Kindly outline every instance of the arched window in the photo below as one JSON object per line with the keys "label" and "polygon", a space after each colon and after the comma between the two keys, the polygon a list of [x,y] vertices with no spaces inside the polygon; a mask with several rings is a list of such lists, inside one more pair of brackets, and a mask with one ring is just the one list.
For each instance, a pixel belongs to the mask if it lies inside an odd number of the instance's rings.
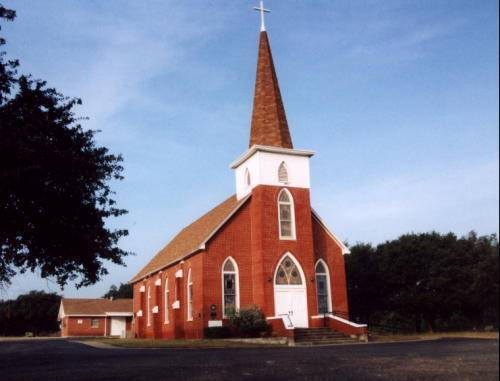
{"label": "arched window", "polygon": [[286,167],[285,162],[282,162],[279,167],[278,172],[278,178],[279,182],[283,183],[287,183],[288,181],[288,172]]}
{"label": "arched window", "polygon": [[317,295],[318,313],[321,314],[331,312],[330,286],[330,282],[328,268],[325,262],[320,259],[316,265],[315,272]]}
{"label": "arched window", "polygon": [[148,286],[147,293],[147,326],[150,326],[151,324],[151,291],[150,286]]}
{"label": "arched window", "polygon": [[276,272],[275,281],[275,285],[302,285],[303,281],[299,270],[297,266],[293,260],[289,255],[286,255],[280,263]]}
{"label": "arched window", "polygon": [[251,186],[251,180],[250,173],[248,169],[248,167],[245,171],[245,182],[247,187]]}
{"label": "arched window", "polygon": [[164,281],[165,286],[164,295],[164,315],[165,313],[164,320],[164,324],[168,324],[169,322],[169,304],[170,300],[169,295],[169,291],[168,278],[165,278],[165,283]]}
{"label": "arched window", "polygon": [[280,239],[295,239],[294,209],[292,197],[290,193],[287,189],[283,189],[279,194],[278,199],[279,226],[279,231]]}
{"label": "arched window", "polygon": [[187,285],[187,320],[193,320],[193,286],[191,270],[190,268],[188,272]]}
{"label": "arched window", "polygon": [[239,308],[239,284],[238,269],[235,261],[230,257],[224,261],[222,268],[223,296],[223,315],[224,317],[228,316],[231,312]]}

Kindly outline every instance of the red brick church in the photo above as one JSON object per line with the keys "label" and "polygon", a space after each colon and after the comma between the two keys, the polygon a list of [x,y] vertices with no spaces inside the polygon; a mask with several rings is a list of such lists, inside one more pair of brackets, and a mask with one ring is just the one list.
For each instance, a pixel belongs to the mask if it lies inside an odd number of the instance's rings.
{"label": "red brick church", "polygon": [[367,327],[350,322],[343,255],[349,250],[325,224],[311,206],[309,160],[314,155],[313,151],[294,148],[288,125],[271,53],[267,32],[262,24],[260,35],[257,69],[249,148],[231,164],[236,180],[236,193],[183,229],[129,282],[133,284],[134,316],[133,328],[136,337],[157,338],[201,338],[205,327],[227,325],[226,312],[255,304],[261,309],[275,333],[282,336],[291,336],[295,328],[321,327],[325,326],[349,334],[363,335]]}

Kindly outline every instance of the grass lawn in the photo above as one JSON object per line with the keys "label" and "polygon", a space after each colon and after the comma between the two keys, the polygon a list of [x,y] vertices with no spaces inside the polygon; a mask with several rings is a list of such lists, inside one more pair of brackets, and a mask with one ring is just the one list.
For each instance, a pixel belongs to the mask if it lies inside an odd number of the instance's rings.
{"label": "grass lawn", "polygon": [[465,332],[447,332],[412,334],[405,335],[401,334],[392,334],[382,335],[370,334],[369,338],[371,343],[372,342],[399,341],[405,341],[416,340],[429,339],[452,338],[465,338],[488,339],[499,339],[499,332],[479,332],[467,331]]}
{"label": "grass lawn", "polygon": [[238,348],[261,347],[282,347],[287,345],[285,344],[260,344],[221,340],[213,339],[191,340],[175,339],[177,340],[147,339],[100,339],[98,340],[94,340],[101,343],[114,346],[128,348]]}

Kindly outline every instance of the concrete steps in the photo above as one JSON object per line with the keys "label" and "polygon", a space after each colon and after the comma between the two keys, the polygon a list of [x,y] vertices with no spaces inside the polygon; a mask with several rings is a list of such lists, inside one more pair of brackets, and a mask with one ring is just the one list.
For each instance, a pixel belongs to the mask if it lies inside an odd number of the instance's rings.
{"label": "concrete steps", "polygon": [[305,346],[316,345],[338,344],[353,343],[358,343],[358,340],[354,339],[349,336],[337,331],[335,331],[329,328],[298,328],[294,330],[294,335],[295,345],[301,345]]}

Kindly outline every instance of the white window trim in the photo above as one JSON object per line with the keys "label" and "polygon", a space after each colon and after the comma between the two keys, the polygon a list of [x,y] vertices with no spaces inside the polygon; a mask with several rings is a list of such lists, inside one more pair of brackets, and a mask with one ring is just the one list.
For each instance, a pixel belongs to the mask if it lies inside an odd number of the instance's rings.
{"label": "white window trim", "polygon": [[169,296],[169,292],[168,277],[166,277],[164,282],[165,286],[164,295],[164,324],[169,324],[169,301],[170,297]]}
{"label": "white window trim", "polygon": [[316,275],[317,276],[316,268],[319,263],[322,263],[324,268],[326,272],[324,273],[319,273],[320,275],[326,274],[327,280],[327,293],[328,312],[333,312],[332,305],[331,283],[330,273],[329,268],[326,262],[322,259],[318,259],[318,260],[315,264],[314,270],[315,272],[315,281],[316,293],[317,311],[318,315],[319,313],[318,295]]}
{"label": "white window trim", "polygon": [[[294,199],[293,198],[291,193],[288,189],[284,188],[278,193],[277,203],[278,213],[278,217],[279,239],[282,240],[296,240],[295,221]],[[290,204],[291,222],[291,231],[292,235],[290,236],[282,236],[281,231],[280,205],[282,204]],[[279,201],[280,196],[284,191],[288,194],[290,201],[289,203],[283,202],[284,201]]]}
{"label": "white window trim", "polygon": [[193,319],[193,300],[192,295],[189,291],[190,285],[192,288],[193,284],[192,279],[192,274],[191,267],[188,272],[187,283],[187,311],[187,321],[192,321]]}
{"label": "white window trim", "polygon": [[[228,318],[225,314],[225,309],[224,278],[224,274],[235,274],[235,280],[236,300],[235,302],[236,306],[236,310],[239,310],[240,306],[240,302],[239,281],[239,270],[236,262],[233,257],[229,256],[224,261],[221,268],[222,301],[222,314],[223,318]],[[235,272],[229,271],[224,271],[224,267],[227,261],[231,261],[235,269]]]}
{"label": "white window trim", "polygon": [[151,326],[151,307],[151,290],[150,286],[148,286],[147,293],[147,326]]}

